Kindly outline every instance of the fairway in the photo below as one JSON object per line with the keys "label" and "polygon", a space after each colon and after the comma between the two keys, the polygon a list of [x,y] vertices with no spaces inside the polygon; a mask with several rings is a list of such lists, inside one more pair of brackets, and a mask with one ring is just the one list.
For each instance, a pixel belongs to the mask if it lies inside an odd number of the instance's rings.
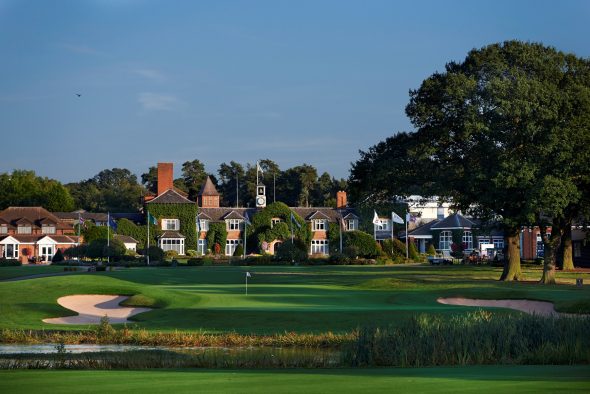
{"label": "fairway", "polygon": [[[556,310],[566,312],[589,312],[590,287],[578,288],[571,284],[555,286],[542,286],[532,283],[505,283],[496,281],[500,274],[500,268],[458,266],[454,267],[398,266],[361,267],[356,266],[246,267],[227,267],[142,268],[126,269],[102,273],[85,273],[0,283],[0,328],[37,329],[90,329],[89,325],[51,325],[43,323],[42,319],[76,314],[56,304],[59,297],[76,294],[101,294],[139,296],[132,298],[136,306],[154,307],[152,311],[135,316],[133,325],[144,329],[166,331],[181,330],[214,332],[265,333],[278,333],[287,331],[316,333],[349,331],[363,325],[392,325],[417,313],[446,315],[467,313],[477,308],[438,304],[435,300],[440,297],[494,298],[531,299],[555,302]],[[573,283],[576,277],[590,278],[588,274],[558,273],[558,281]],[[540,269],[525,269],[525,275],[531,279],[540,277]],[[245,272],[251,272],[247,296],[245,293]],[[491,309],[501,313],[520,313],[504,309]]]}
{"label": "fairway", "polygon": [[553,393],[557,392],[584,393],[590,390],[590,366],[484,366],[480,367],[399,369],[392,368],[382,369],[289,370],[223,370],[209,371],[187,370],[141,371],[0,371],[0,393],[40,393],[40,387],[51,388],[51,393],[188,393],[320,393],[347,393],[351,392],[376,393],[493,393]]}

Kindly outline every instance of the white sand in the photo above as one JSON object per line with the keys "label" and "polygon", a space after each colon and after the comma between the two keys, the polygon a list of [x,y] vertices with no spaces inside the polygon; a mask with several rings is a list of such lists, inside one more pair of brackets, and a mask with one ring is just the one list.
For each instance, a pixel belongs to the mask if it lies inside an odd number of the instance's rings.
{"label": "white sand", "polygon": [[130,297],[114,295],[73,295],[59,298],[57,302],[62,306],[78,313],[79,315],[73,316],[43,319],[43,322],[53,324],[98,324],[105,315],[109,318],[109,323],[126,323],[130,322],[128,318],[137,314],[149,311],[152,308],[137,308],[120,306],[119,304]]}
{"label": "white sand", "polygon": [[467,306],[494,307],[507,308],[521,311],[530,314],[534,314],[546,316],[555,316],[562,315],[555,311],[553,303],[549,302],[528,300],[516,300],[512,299],[496,300],[473,299],[463,298],[438,298],[437,301],[442,304]]}

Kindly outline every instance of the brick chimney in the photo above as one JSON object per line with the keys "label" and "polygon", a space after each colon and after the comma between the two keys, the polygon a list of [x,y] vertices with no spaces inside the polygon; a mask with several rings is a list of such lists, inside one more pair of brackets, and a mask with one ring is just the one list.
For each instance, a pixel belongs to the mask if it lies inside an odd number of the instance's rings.
{"label": "brick chimney", "polygon": [[170,189],[173,189],[173,163],[158,163],[157,168],[157,192],[158,196]]}
{"label": "brick chimney", "polygon": [[338,209],[343,209],[347,207],[347,195],[345,191],[338,191],[336,195],[336,205]]}

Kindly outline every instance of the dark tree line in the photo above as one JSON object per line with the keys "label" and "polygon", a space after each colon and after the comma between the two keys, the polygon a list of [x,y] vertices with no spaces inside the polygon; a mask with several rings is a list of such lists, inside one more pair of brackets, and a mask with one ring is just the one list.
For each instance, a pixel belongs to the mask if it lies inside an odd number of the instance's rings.
{"label": "dark tree line", "polygon": [[360,159],[353,165],[349,182],[352,198],[357,201],[380,201],[394,195],[421,194],[425,196],[439,195],[452,201],[457,208],[481,218],[497,220],[505,227],[507,249],[507,262],[501,280],[517,280],[521,276],[519,241],[520,226],[537,225],[541,228],[545,250],[545,261],[542,283],[554,283],[556,255],[563,238],[567,241],[569,231],[569,256],[564,256],[564,269],[573,268],[571,260],[571,223],[589,218],[590,175],[590,61],[538,44],[512,41],[472,50],[462,63],[448,63],[444,72],[434,74],[425,80],[418,90],[412,90],[406,112],[417,131],[397,134],[361,153]]}

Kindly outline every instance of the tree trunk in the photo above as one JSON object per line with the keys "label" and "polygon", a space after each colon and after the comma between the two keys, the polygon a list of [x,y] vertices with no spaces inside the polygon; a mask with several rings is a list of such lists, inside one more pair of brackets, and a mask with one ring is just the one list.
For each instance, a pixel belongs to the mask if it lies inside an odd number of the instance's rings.
{"label": "tree trunk", "polygon": [[553,224],[550,237],[547,233],[547,225],[540,226],[541,234],[544,246],[544,258],[543,275],[540,281],[541,284],[554,284],[556,283],[555,279],[557,252],[561,243],[561,239],[563,231],[563,228],[557,220],[553,220]]}
{"label": "tree trunk", "polygon": [[572,228],[571,223],[566,223],[563,233],[562,239],[563,247],[563,253],[562,257],[563,263],[563,271],[569,271],[574,270],[573,258],[572,235]]}
{"label": "tree trunk", "polygon": [[520,261],[520,229],[514,228],[506,231],[505,241],[507,246],[507,251],[504,257],[504,269],[502,274],[500,280],[507,281],[519,280],[522,275]]}

